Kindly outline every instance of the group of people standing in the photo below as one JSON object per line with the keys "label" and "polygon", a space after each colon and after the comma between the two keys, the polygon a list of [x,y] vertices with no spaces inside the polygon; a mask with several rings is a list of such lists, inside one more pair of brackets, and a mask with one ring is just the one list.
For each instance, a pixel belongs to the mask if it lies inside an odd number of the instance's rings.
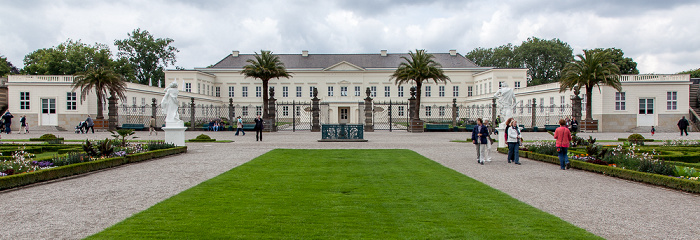
{"label": "group of people standing", "polygon": [[[479,118],[476,125],[473,129],[471,138],[476,147],[477,153],[477,163],[484,165],[485,162],[491,161],[489,154],[493,140],[490,135],[493,130],[490,131],[488,123]],[[573,124],[571,120],[560,119],[559,123],[559,127],[555,130],[554,137],[558,154],[560,161],[560,168],[563,170],[570,169],[570,164],[568,158],[568,150],[572,137],[570,128],[578,126]],[[502,140],[507,141],[508,153],[507,157],[508,163],[513,163],[517,165],[521,165],[519,158],[519,149],[522,144],[522,133],[515,119],[510,118],[505,121],[506,128]]]}
{"label": "group of people standing", "polygon": [[[0,118],[0,132],[5,132],[3,133],[9,134],[11,133],[11,129],[12,119],[14,116],[7,110]],[[20,133],[29,133],[29,126],[26,119],[26,115],[22,115],[20,118]]]}
{"label": "group of people standing", "polygon": [[[264,122],[260,115],[257,115],[255,119],[254,120],[255,124],[254,129],[256,132],[256,141],[262,141],[262,131],[264,128]],[[241,131],[244,137],[245,133],[243,129],[243,122],[242,118],[238,115],[236,122],[237,120],[237,130],[234,136],[238,136]]]}

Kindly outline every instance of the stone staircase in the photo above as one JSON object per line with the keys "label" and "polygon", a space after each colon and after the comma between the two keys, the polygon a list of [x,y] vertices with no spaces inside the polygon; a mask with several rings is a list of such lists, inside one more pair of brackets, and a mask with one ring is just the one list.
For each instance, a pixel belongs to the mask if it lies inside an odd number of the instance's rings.
{"label": "stone staircase", "polygon": [[30,126],[30,131],[35,131],[40,132],[47,131],[51,132],[60,131],[67,131],[67,130],[59,126]]}
{"label": "stone staircase", "polygon": [[700,131],[700,116],[697,115],[700,114],[700,104],[698,101],[698,93],[700,89],[700,83],[692,83],[689,87],[689,105],[691,109],[689,112],[690,117],[689,118],[690,121],[692,126],[696,131]]}

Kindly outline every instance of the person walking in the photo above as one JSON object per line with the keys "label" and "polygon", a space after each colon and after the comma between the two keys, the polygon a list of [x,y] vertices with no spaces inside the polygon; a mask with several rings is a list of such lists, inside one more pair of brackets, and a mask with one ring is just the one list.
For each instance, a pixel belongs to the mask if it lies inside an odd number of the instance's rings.
{"label": "person walking", "polygon": [[483,166],[485,160],[488,141],[487,138],[489,134],[487,127],[483,125],[483,121],[480,117],[477,120],[477,126],[475,126],[472,132],[472,140],[476,147],[477,153],[477,162]]}
{"label": "person walking", "polygon": [[156,124],[156,119],[152,116],[149,122],[149,137],[154,132],[157,137]]}
{"label": "person walking", "polygon": [[651,135],[654,136],[655,132],[656,131],[654,126],[652,126],[651,129]]}
{"label": "person walking", "polygon": [[508,146],[508,163],[512,162],[518,165],[522,165],[519,161],[519,149],[521,136],[521,132],[518,128],[517,121],[511,118],[506,121],[507,127],[506,133],[507,133],[505,138]]}
{"label": "person walking", "polygon": [[[489,134],[487,137],[488,141],[486,153],[485,158],[486,162],[491,162],[492,159],[491,159],[490,155],[492,150],[492,146],[494,142],[494,140]],[[489,120],[484,120],[484,124],[487,128],[488,132],[491,133],[497,134],[495,131],[494,126],[491,125]]]}
{"label": "person walking", "polygon": [[20,130],[20,134],[23,130],[25,134],[28,133],[28,130],[26,122],[26,115],[22,115],[20,119],[20,123],[21,125]]}
{"label": "person walking", "polygon": [[568,148],[572,139],[571,134],[568,128],[566,128],[566,123],[564,119],[560,119],[559,124],[561,125],[555,130],[554,137],[556,140],[556,146],[560,162],[560,166],[561,170],[565,170],[570,168],[570,164],[568,158]]}
{"label": "person walking", "polygon": [[689,123],[685,117],[686,116],[682,116],[682,117],[677,124],[680,130],[680,136],[683,136],[684,131],[687,137],[688,135],[687,128],[689,125]]}
{"label": "person walking", "polygon": [[570,132],[578,132],[578,129],[579,123],[576,119],[576,117],[572,117],[571,124],[571,128]]}
{"label": "person walking", "polygon": [[86,126],[85,133],[89,132],[87,131],[90,130],[91,130],[94,135],[94,123],[90,115],[87,115],[87,117],[85,121],[86,122]]}
{"label": "person walking", "polygon": [[240,116],[238,116],[237,119],[237,130],[235,134],[237,137],[239,134],[239,132],[242,132],[242,135],[245,136],[245,133],[243,129],[243,122]]}
{"label": "person walking", "polygon": [[4,121],[5,130],[6,134],[10,134],[11,132],[11,120],[13,117],[13,115],[7,110],[3,116],[2,117],[2,118]]}
{"label": "person walking", "polygon": [[263,123],[264,121],[262,120],[260,115],[257,115],[257,116],[254,121],[255,121],[255,125],[254,129],[256,132],[256,141],[262,141],[262,137]]}

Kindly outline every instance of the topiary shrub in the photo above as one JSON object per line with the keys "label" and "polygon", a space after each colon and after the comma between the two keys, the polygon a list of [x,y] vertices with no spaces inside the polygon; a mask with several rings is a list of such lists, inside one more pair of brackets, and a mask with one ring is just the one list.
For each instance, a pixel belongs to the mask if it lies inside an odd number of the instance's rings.
{"label": "topiary shrub", "polygon": [[213,139],[207,135],[203,134],[201,134],[194,139],[191,139],[188,141],[193,142],[213,142],[217,140],[215,139]]}
{"label": "topiary shrub", "polygon": [[51,134],[46,134],[42,135],[39,139],[46,140],[56,139],[57,137],[55,135]]}
{"label": "topiary shrub", "polygon": [[638,145],[644,145],[644,140],[645,138],[640,134],[634,133],[636,134],[633,134],[629,135],[627,139],[630,143]]}

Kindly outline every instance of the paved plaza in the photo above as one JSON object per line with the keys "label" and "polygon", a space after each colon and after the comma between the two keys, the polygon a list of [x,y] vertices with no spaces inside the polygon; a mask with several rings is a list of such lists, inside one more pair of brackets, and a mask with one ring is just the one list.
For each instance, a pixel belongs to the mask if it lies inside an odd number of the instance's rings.
{"label": "paved plaza", "polygon": [[[187,140],[203,133],[219,140],[235,140],[231,143],[187,143],[188,153],[139,163],[131,164],[87,174],[0,192],[0,239],[80,239],[100,231],[159,202],[244,163],[268,151],[278,148],[309,149],[411,149],[439,163],[502,191],[515,198],[607,239],[696,239],[700,234],[700,195],[687,193],[578,170],[561,171],[557,165],[522,159],[522,165],[507,164],[505,155],[493,152],[493,161],[482,166],[476,163],[474,146],[470,143],[449,142],[453,140],[465,140],[471,133],[430,133],[414,134],[401,131],[397,132],[380,131],[364,134],[368,142],[349,143],[317,142],[321,133],[299,132],[265,133],[263,142],[256,142],[253,131],[244,136],[234,136],[232,132],[198,132],[186,132]],[[67,139],[100,139],[111,138],[107,131],[94,134],[76,134],[69,132],[51,132]],[[22,139],[41,136],[46,131],[27,134],[1,134],[2,139]],[[627,137],[630,133],[593,133],[594,137],[602,140]],[[553,139],[548,133],[523,133],[525,139]],[[163,131],[157,136],[149,136],[147,131],[140,131],[135,135],[142,139],[163,139]],[[679,139],[676,133],[657,133],[654,139]],[[681,139],[699,139],[700,133],[692,132],[690,136]],[[480,204],[477,202],[466,202],[463,204]],[[585,139],[589,134],[581,134]]]}

